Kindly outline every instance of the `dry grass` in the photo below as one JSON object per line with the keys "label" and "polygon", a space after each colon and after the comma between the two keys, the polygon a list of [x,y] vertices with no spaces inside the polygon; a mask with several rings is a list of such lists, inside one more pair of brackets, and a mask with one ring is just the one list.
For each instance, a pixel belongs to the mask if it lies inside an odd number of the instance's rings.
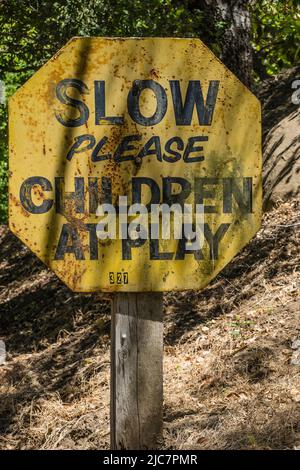
{"label": "dry grass", "polygon": [[[202,292],[170,293],[165,296],[166,319],[165,324],[164,389],[164,448],[185,449],[292,449],[300,446],[300,366],[291,364],[293,339],[300,338],[299,251],[299,226],[280,227],[300,222],[300,201],[293,201],[266,215],[263,228],[243,252]],[[0,247],[3,259],[0,264],[0,337],[6,341],[9,353],[7,365],[0,367],[0,449],[86,449],[109,448],[109,301],[104,298],[72,294],[3,228],[1,234]]]}

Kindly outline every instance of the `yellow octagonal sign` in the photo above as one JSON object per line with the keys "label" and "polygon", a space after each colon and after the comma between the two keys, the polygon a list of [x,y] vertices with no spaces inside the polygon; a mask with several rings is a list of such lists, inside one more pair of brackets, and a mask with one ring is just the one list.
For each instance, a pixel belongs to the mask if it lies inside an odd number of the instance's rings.
{"label": "yellow octagonal sign", "polygon": [[9,190],[10,212],[9,224],[12,231],[73,290],[82,292],[105,291],[163,291],[203,288],[259,230],[261,215],[261,131],[260,104],[253,94],[197,39],[146,38],[142,39],[74,38],[33,76],[10,100],[10,171]]}

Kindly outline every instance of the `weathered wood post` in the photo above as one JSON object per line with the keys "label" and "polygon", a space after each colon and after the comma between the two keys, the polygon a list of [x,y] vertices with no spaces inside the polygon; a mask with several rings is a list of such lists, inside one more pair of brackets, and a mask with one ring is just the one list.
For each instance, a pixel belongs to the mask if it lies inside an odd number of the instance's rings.
{"label": "weathered wood post", "polygon": [[111,449],[128,449],[132,450],[156,448],[162,434],[163,377],[163,324],[162,293],[118,293],[113,296],[112,307],[111,338]]}

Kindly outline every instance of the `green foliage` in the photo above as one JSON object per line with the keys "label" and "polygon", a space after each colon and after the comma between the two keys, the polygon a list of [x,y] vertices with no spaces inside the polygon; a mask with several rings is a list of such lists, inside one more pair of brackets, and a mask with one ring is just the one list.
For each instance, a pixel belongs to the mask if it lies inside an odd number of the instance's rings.
{"label": "green foliage", "polygon": [[7,218],[7,164],[6,149],[3,150],[1,147],[0,150],[2,155],[2,159],[0,161],[0,222],[6,222]]}
{"label": "green foliage", "polygon": [[8,147],[7,143],[8,139],[8,105],[7,100],[19,87],[22,82],[29,78],[29,74],[21,71],[19,74],[11,73],[2,74],[1,79],[5,86],[5,100],[0,106],[0,223],[3,223],[7,221],[7,209],[8,187],[7,188],[8,180]]}
{"label": "green foliage", "polygon": [[[7,149],[5,144],[6,140],[2,140],[5,132],[4,126],[2,120],[0,128],[0,140],[1,138],[0,147],[1,158],[0,161],[0,222],[5,222],[7,218]],[[1,106],[0,112],[1,118],[5,117],[5,111],[4,113]]]}
{"label": "green foliage", "polygon": [[267,0],[259,0],[253,3],[252,10],[253,40],[253,45],[255,53],[254,60],[254,68],[256,73],[259,78],[266,78],[267,76],[277,74],[283,69],[291,67],[300,61],[300,4],[299,0],[275,0],[271,1]]}
{"label": "green foliage", "polygon": [[201,12],[198,8],[189,9],[189,1],[156,0],[61,0],[52,2],[48,0],[25,0],[21,2],[17,0],[3,1],[0,7],[0,24],[2,32],[0,41],[2,53],[0,63],[0,71],[34,70],[39,67],[73,36],[198,36],[202,18]]}

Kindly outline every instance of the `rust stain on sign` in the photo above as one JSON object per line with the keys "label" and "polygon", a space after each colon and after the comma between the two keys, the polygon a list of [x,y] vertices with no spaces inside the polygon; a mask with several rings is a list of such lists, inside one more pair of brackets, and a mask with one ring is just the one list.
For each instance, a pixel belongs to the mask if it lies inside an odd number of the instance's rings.
{"label": "rust stain on sign", "polygon": [[[260,104],[253,94],[197,39],[144,38],[140,39],[74,38],[33,76],[9,101],[10,156],[9,205],[11,230],[73,290],[82,292],[105,291],[164,291],[202,288],[224,267],[259,229],[261,216],[261,133]],[[198,207],[202,208],[201,245],[191,247],[186,239],[154,239],[120,239],[120,222],[122,210],[119,196],[128,196],[127,204],[160,204]],[[104,204],[111,204],[116,214],[116,238],[99,239],[99,223],[104,222],[98,208]],[[126,220],[126,228],[135,217]]]}

